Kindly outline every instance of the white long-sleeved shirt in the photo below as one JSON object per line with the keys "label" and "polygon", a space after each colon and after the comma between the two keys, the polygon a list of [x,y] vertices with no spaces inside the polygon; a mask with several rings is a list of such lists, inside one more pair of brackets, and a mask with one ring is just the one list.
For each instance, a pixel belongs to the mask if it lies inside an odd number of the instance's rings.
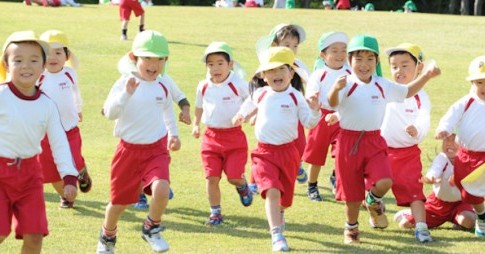
{"label": "white long-sleeved shirt", "polygon": [[33,96],[28,97],[24,95],[11,83],[0,85],[0,157],[26,159],[41,153],[41,141],[47,134],[57,168],[62,178],[68,175],[77,176],[78,174],[73,164],[72,156],[65,132],[62,127],[59,117],[59,113],[54,102],[39,91]]}
{"label": "white long-sleeved shirt", "polygon": [[168,134],[170,136],[178,136],[178,130],[172,104],[172,99],[167,86],[163,84],[161,76],[155,80],[150,82],[136,79],[139,84],[132,96],[126,90],[126,82],[131,76],[122,76],[113,86],[104,104],[103,109],[104,114],[108,119],[115,120],[114,136],[118,137],[129,143],[136,144],[150,144],[155,142]]}
{"label": "white long-sleeved shirt", "polygon": [[175,82],[168,74],[164,74],[164,75],[160,77],[162,79],[160,81],[164,84],[169,91],[169,93],[171,96],[174,103],[179,103],[182,99],[186,99],[186,95],[182,92]]}
{"label": "white long-sleeved shirt", "polygon": [[[381,134],[385,139],[389,147],[396,148],[404,148],[419,144],[425,139],[430,127],[430,116],[431,104],[428,96],[424,90],[420,90],[415,96],[405,99],[404,102],[392,102],[387,105],[383,122],[381,129]],[[410,125],[414,125],[419,133],[416,138],[411,137],[406,131],[406,128]]]}
{"label": "white long-sleeved shirt", "polygon": [[230,128],[235,126],[232,123],[232,119],[238,111],[244,101],[249,95],[249,87],[247,82],[241,79],[231,71],[231,73],[225,81],[219,84],[216,84],[207,79],[200,81],[197,87],[196,94],[195,107],[203,109],[203,112],[201,121],[207,126],[213,128]]}
{"label": "white long-sleeved shirt", "polygon": [[450,185],[448,181],[454,172],[454,167],[447,157],[445,153],[439,153],[433,161],[431,166],[425,175],[429,178],[441,179],[439,183],[433,183],[433,191],[438,198],[444,201],[449,202],[455,202],[461,200],[461,194],[458,188]]}
{"label": "white long-sleeved shirt", "polygon": [[320,69],[317,70],[312,73],[307,84],[306,90],[305,92],[307,98],[313,95],[318,92],[319,94],[319,100],[321,104],[323,109],[333,110],[328,103],[328,99],[327,95],[337,79],[339,77],[343,75],[351,75],[351,69],[346,63],[343,67],[338,70],[331,69],[326,64]]}
{"label": "white long-sleeved shirt", "polygon": [[77,126],[79,121],[79,114],[81,111],[82,101],[78,85],[76,72],[71,67],[65,67],[59,72],[55,73],[51,73],[46,70],[44,72],[40,77],[37,84],[41,90],[55,102],[59,111],[62,124],[65,131],[68,131]]}
{"label": "white long-sleeved shirt", "polygon": [[457,141],[460,146],[468,150],[480,152],[485,152],[485,102],[480,99],[474,94],[470,94],[463,97],[453,104],[448,110],[445,115],[441,118],[437,128],[437,132],[444,131],[452,134],[456,128],[457,137]]}
{"label": "white long-sleeved shirt", "polygon": [[253,95],[247,98],[238,113],[244,117],[248,116],[252,112],[257,109],[257,113],[255,127],[255,132],[257,140],[261,143],[276,145],[280,145],[292,142],[298,137],[298,124],[299,120],[305,128],[311,128],[317,124],[321,116],[321,110],[315,111],[310,109],[305,99],[301,93],[290,85],[287,90],[280,92],[274,92],[269,85],[256,90]]}
{"label": "white long-sleeved shirt", "polygon": [[369,131],[380,130],[385,113],[386,105],[390,102],[402,102],[406,98],[408,90],[406,86],[400,85],[378,76],[374,75],[369,83],[364,83],[352,74],[347,77],[347,82],[346,87],[339,91],[339,103],[337,107],[337,111],[340,116],[340,127],[343,129],[357,131]]}

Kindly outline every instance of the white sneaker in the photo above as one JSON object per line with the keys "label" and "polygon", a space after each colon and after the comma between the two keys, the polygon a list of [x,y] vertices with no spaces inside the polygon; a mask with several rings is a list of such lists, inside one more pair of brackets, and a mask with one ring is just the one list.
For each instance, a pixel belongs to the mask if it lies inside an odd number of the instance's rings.
{"label": "white sneaker", "polygon": [[405,223],[409,222],[406,218],[412,214],[410,209],[399,210],[394,216],[393,219],[398,224],[400,228],[405,228],[404,225]]}
{"label": "white sneaker", "polygon": [[113,254],[115,253],[114,248],[115,250],[116,237],[115,237],[111,239],[103,235],[100,235],[97,247],[97,254]]}
{"label": "white sneaker", "polygon": [[415,236],[416,240],[422,243],[430,242],[434,241],[433,240],[428,229],[424,229],[420,230],[416,229],[415,232]]}
{"label": "white sneaker", "polygon": [[485,237],[485,221],[482,220],[478,218],[476,219],[475,230],[475,235],[481,237]]}
{"label": "white sneaker", "polygon": [[165,240],[160,234],[160,232],[164,230],[159,226],[156,226],[154,227],[153,227],[149,230],[142,229],[142,238],[149,243],[153,251],[158,252],[163,252],[169,250],[169,246],[167,242]]}

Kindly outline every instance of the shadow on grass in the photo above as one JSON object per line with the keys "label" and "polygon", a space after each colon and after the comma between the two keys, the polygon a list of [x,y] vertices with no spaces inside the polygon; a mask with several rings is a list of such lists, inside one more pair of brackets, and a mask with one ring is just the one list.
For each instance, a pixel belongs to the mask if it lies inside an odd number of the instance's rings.
{"label": "shadow on grass", "polygon": [[200,47],[205,48],[209,45],[205,44],[190,43],[186,42],[174,41],[169,41],[169,44],[173,44],[186,45]]}

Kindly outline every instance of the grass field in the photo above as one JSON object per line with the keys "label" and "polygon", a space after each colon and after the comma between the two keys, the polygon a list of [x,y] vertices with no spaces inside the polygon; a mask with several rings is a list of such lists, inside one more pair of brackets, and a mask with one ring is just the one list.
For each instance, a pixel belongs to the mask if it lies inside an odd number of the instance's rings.
{"label": "grass field", "polygon": [[[299,50],[299,57],[310,67],[317,55],[316,44],[321,34],[328,31],[343,31],[351,36],[363,33],[375,35],[380,42],[381,52],[386,48],[407,41],[420,45],[428,58],[435,58],[442,70],[442,75],[429,83],[426,88],[432,103],[432,124],[430,133],[422,145],[424,166],[429,166],[428,156],[433,158],[439,143],[433,139],[434,130],[440,118],[451,104],[470,90],[465,79],[469,62],[476,56],[485,54],[484,41],[485,18],[481,17],[422,14],[407,14],[387,12],[351,12],[347,11],[248,9],[219,9],[207,7],[151,7],[146,10],[146,27],[162,32],[169,40],[171,52],[168,71],[193,104],[196,85],[205,75],[205,65],[199,61],[209,42],[223,40],[233,47],[235,57],[250,74],[258,67],[254,46],[257,39],[268,32],[278,23],[294,23],[304,26],[308,37]],[[117,7],[89,5],[80,8],[54,8],[26,7],[19,3],[0,3],[0,39],[2,43],[11,32],[21,30],[33,30],[38,34],[48,29],[58,29],[67,33],[71,41],[71,48],[82,62],[78,73],[84,101],[82,131],[85,158],[94,181],[91,193],[79,195],[73,210],[58,210],[58,198],[50,186],[46,186],[47,211],[49,219],[50,235],[44,239],[43,253],[94,253],[109,194],[109,165],[117,140],[112,136],[113,122],[102,117],[99,112],[112,84],[119,76],[116,67],[117,60],[131,48],[131,40],[137,32],[137,21],[133,18],[129,28],[129,41],[121,41]],[[212,229],[203,225],[210,212],[206,196],[204,176],[199,157],[199,141],[191,137],[189,126],[180,124],[182,150],[172,154],[171,177],[175,198],[171,200],[164,219],[167,229],[164,233],[173,253],[264,253],[270,251],[270,237],[264,211],[264,201],[257,195],[252,207],[243,208],[233,187],[222,180],[222,205],[226,223]],[[342,237],[344,221],[343,204],[333,200],[327,179],[332,165],[328,165],[322,172],[320,179],[321,192],[326,200],[320,203],[310,202],[305,195],[306,185],[296,185],[294,205],[286,212],[287,226],[286,236],[293,253],[481,253],[485,246],[484,240],[476,238],[472,233],[452,230],[450,223],[432,231],[435,242],[427,244],[418,244],[414,239],[412,231],[402,231],[393,222],[387,230],[373,230],[367,225],[368,215],[365,211],[360,214],[361,246],[345,246]],[[147,213],[129,208],[123,215],[119,225],[117,253],[151,253],[150,247],[140,238],[139,228]],[[14,240],[12,233],[0,247],[0,253],[19,253],[21,241]],[[389,192],[385,199],[390,220],[399,208],[394,205],[394,199]],[[255,145],[253,130],[246,126],[251,148]],[[389,76],[388,60],[383,56],[384,75]],[[425,192],[431,191],[428,185]]]}

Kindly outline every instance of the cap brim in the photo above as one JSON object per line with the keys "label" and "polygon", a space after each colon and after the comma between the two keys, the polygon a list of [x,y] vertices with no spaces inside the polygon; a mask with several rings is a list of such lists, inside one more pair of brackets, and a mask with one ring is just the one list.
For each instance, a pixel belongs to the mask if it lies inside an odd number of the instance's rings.
{"label": "cap brim", "polygon": [[349,53],[362,50],[370,51],[376,53],[378,56],[379,54],[379,52],[375,50],[368,47],[365,47],[362,46],[358,47],[354,47],[351,52],[350,50],[348,53]]}
{"label": "cap brim", "polygon": [[387,56],[389,56],[393,53],[395,52],[402,51],[410,53],[412,56],[412,53],[408,50],[404,48],[403,48],[395,47],[397,48],[392,48],[386,49],[385,54],[386,52]]}
{"label": "cap brim", "polygon": [[159,53],[150,52],[146,51],[134,51],[133,54],[134,56],[141,57],[151,57],[158,58],[167,57],[168,55],[164,53],[159,52]]}
{"label": "cap brim", "polygon": [[261,62],[265,52],[271,47],[274,40],[274,36],[270,35],[266,35],[268,36],[264,36],[259,39],[258,40],[256,44],[256,51],[259,61]]}
{"label": "cap brim", "polygon": [[481,79],[485,79],[485,73],[481,74],[478,74],[470,75],[465,79],[468,81],[472,81]]}
{"label": "cap brim", "polygon": [[321,51],[333,44],[336,43],[342,43],[347,44],[348,42],[348,37],[345,33],[339,32],[337,32],[333,34],[326,39],[324,44],[320,45],[319,46],[319,51]]}

